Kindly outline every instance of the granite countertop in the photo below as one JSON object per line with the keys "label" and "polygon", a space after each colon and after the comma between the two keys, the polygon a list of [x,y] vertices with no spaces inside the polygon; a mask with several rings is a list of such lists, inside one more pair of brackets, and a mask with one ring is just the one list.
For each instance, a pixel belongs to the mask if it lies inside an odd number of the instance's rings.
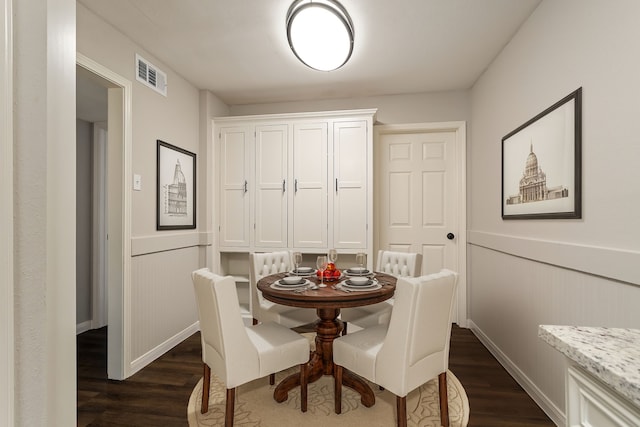
{"label": "granite countertop", "polygon": [[540,338],[622,395],[635,405],[640,407],[640,330],[634,329],[548,325],[540,325],[538,334]]}

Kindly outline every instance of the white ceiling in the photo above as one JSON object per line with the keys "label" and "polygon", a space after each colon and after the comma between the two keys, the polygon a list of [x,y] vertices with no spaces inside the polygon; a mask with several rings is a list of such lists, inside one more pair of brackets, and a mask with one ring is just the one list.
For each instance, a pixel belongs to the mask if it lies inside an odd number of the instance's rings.
{"label": "white ceiling", "polygon": [[355,30],[354,52],[349,62],[340,69],[332,72],[314,71],[298,61],[287,46],[285,17],[292,0],[77,0],[137,43],[198,88],[210,90],[228,105],[319,99],[342,98],[469,89],[541,1],[534,0],[339,0],[351,15]]}

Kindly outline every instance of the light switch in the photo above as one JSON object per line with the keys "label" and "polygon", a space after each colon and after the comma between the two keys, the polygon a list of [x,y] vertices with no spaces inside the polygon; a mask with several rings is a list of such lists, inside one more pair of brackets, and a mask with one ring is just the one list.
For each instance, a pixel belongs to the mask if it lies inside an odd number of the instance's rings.
{"label": "light switch", "polygon": [[141,175],[137,174],[134,174],[133,179],[133,190],[137,191],[141,191],[142,184],[141,180],[142,181]]}

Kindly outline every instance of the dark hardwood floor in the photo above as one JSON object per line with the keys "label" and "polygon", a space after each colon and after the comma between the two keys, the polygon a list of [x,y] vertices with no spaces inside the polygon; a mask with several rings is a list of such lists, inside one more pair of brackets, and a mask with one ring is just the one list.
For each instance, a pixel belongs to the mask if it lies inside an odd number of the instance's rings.
{"label": "dark hardwood floor", "polygon": [[468,397],[470,409],[469,427],[517,427],[556,426],[533,400],[499,363],[487,349],[469,329],[458,328],[454,325],[452,329],[449,364],[449,368],[456,376],[464,387]]}
{"label": "dark hardwood floor", "polygon": [[[182,426],[187,426],[186,410],[190,393],[202,374],[199,332],[193,335],[141,371],[124,381],[111,381],[106,379],[106,328],[83,333],[77,337],[78,426]],[[496,427],[555,426],[552,422],[480,342],[470,330],[453,326],[450,355],[450,369],[462,383],[468,396],[470,408],[469,427]]]}

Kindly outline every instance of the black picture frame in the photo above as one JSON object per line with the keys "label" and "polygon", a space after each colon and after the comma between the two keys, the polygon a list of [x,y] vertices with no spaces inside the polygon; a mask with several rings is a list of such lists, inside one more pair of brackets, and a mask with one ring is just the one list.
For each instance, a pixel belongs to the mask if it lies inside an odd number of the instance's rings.
{"label": "black picture frame", "polygon": [[196,154],[157,139],[157,145],[156,216],[157,230],[196,229]]}
{"label": "black picture frame", "polygon": [[582,88],[579,88],[502,138],[502,219],[578,219],[582,217],[581,200],[581,190]]}

